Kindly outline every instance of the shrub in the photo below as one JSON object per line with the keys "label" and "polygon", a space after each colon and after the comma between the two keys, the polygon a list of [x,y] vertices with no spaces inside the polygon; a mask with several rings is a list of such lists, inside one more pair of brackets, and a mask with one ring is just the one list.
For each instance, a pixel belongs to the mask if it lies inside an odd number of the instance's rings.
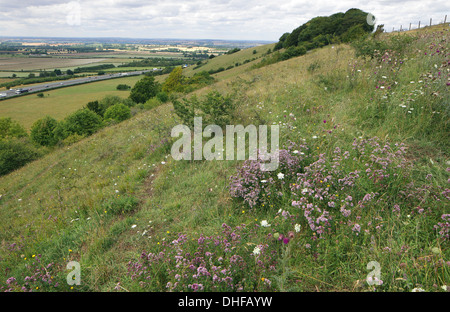
{"label": "shrub", "polygon": [[58,123],[55,119],[49,116],[47,116],[38,120],[32,125],[31,132],[31,139],[35,142],[41,145],[46,146],[54,146],[57,142],[54,131]]}
{"label": "shrub", "polygon": [[15,139],[3,140],[0,141],[0,175],[4,175],[11,172],[40,157],[41,153],[35,148],[30,144],[29,140],[25,138],[19,139],[13,138]]}
{"label": "shrub", "polygon": [[28,135],[24,127],[17,122],[8,117],[6,118],[0,118],[0,139],[11,137],[17,137],[15,138],[25,137]]}
{"label": "shrub", "polygon": [[114,120],[119,122],[127,119],[131,117],[131,112],[129,107],[123,104],[115,104],[107,109],[105,112],[104,117],[105,120]]}
{"label": "shrub", "polygon": [[80,141],[80,140],[84,138],[85,137],[77,134],[71,134],[63,140],[61,142],[62,145],[65,146],[69,146],[75,143]]}
{"label": "shrub", "polygon": [[130,99],[137,103],[144,103],[148,100],[156,95],[160,90],[160,84],[155,81],[154,77],[149,76],[145,76],[145,77],[138,81],[131,90],[130,95]]}
{"label": "shrub", "polygon": [[159,92],[156,96],[156,97],[160,102],[165,103],[169,100],[169,97],[167,93],[163,91]]}
{"label": "shrub", "polygon": [[88,105],[87,103],[86,108],[103,117],[104,111],[101,107],[98,101],[97,100],[95,101],[88,102]]}
{"label": "shrub", "polygon": [[167,92],[165,93],[176,92],[183,92],[184,86],[183,87],[184,79],[184,78],[182,74],[182,68],[180,67],[175,67],[169,75],[162,87],[162,91]]}
{"label": "shrub", "polygon": [[186,125],[191,126],[193,125],[193,119],[196,115],[202,117],[205,124],[215,124],[222,127],[229,124],[234,107],[232,99],[230,95],[224,96],[216,91],[211,91],[200,101],[195,94],[189,99],[184,98],[183,103],[177,100],[172,100],[175,112],[182,120]]}
{"label": "shrub", "polygon": [[281,54],[281,60],[286,60],[293,57],[300,56],[306,54],[307,51],[305,47],[303,46],[300,46],[296,47],[289,47],[286,51]]}
{"label": "shrub", "polygon": [[149,99],[144,105],[143,103],[143,108],[148,110],[157,107],[163,103],[157,98],[157,97]]}
{"label": "shrub", "polygon": [[77,134],[81,136],[88,136],[92,134],[102,127],[102,120],[100,116],[92,111],[88,109],[80,109],[67,117],[61,124],[62,129],[55,128],[55,132],[59,132],[60,135],[62,130],[62,140],[69,136],[73,134]]}
{"label": "shrub", "polygon": [[131,88],[131,87],[125,84],[121,84],[117,85],[116,89],[119,90],[127,90]]}

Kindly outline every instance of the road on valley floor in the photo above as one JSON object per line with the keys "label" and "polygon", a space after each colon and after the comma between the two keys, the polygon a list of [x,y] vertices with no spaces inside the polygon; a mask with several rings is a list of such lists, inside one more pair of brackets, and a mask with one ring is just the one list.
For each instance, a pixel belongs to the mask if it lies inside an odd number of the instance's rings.
{"label": "road on valley floor", "polygon": [[5,91],[0,91],[0,99],[4,99],[16,96],[21,94],[24,95],[30,92],[39,92],[57,88],[62,87],[98,81],[115,78],[125,77],[129,76],[140,75],[153,70],[143,70],[141,71],[137,71],[122,73],[114,73],[95,76],[92,76],[61,81],[44,83],[27,87],[25,86],[21,88],[16,88]]}

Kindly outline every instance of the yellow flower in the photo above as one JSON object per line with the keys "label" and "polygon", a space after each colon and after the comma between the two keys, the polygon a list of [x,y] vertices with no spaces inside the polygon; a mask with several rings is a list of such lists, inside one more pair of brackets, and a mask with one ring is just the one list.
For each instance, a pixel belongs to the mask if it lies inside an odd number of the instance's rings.
{"label": "yellow flower", "polygon": [[40,289],[38,288],[40,287],[36,287],[36,290]]}
{"label": "yellow flower", "polygon": [[72,252],[72,250],[70,249],[67,251]]}
{"label": "yellow flower", "polygon": [[167,234],[171,233],[169,232],[171,231],[167,231]]}
{"label": "yellow flower", "polygon": [[245,210],[242,210],[242,213],[245,213]]}
{"label": "yellow flower", "polygon": [[35,256],[36,255],[32,255],[33,259]]}
{"label": "yellow flower", "polygon": [[262,281],[264,281],[266,279],[262,277],[261,280]]}

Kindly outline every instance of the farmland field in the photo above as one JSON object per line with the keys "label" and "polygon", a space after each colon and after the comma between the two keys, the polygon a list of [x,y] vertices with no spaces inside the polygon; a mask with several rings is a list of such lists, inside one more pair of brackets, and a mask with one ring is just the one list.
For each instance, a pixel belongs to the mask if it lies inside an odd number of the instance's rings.
{"label": "farmland field", "polygon": [[39,58],[11,57],[2,57],[0,60],[0,70],[9,71],[16,71],[25,70],[23,71],[38,70],[51,69],[78,66],[100,62],[105,59],[100,59],[88,58],[84,59],[64,58]]}

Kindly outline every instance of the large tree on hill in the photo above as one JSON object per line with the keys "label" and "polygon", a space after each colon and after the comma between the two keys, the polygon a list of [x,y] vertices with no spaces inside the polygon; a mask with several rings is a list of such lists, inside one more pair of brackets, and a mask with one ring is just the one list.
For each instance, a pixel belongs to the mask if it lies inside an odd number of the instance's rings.
{"label": "large tree on hill", "polygon": [[322,46],[333,42],[340,41],[348,42],[357,38],[365,33],[373,31],[374,26],[367,23],[367,13],[359,9],[350,9],[344,13],[336,13],[330,16],[321,16],[313,18],[306,23],[296,28],[290,33],[286,33],[281,36],[279,41],[276,46],[276,49],[294,47],[302,45],[310,49]]}
{"label": "large tree on hill", "polygon": [[156,95],[160,90],[160,84],[156,81],[154,77],[149,76],[145,76],[145,77],[138,81],[131,90],[130,95],[130,99],[137,103],[145,103],[150,99],[156,96]]}

